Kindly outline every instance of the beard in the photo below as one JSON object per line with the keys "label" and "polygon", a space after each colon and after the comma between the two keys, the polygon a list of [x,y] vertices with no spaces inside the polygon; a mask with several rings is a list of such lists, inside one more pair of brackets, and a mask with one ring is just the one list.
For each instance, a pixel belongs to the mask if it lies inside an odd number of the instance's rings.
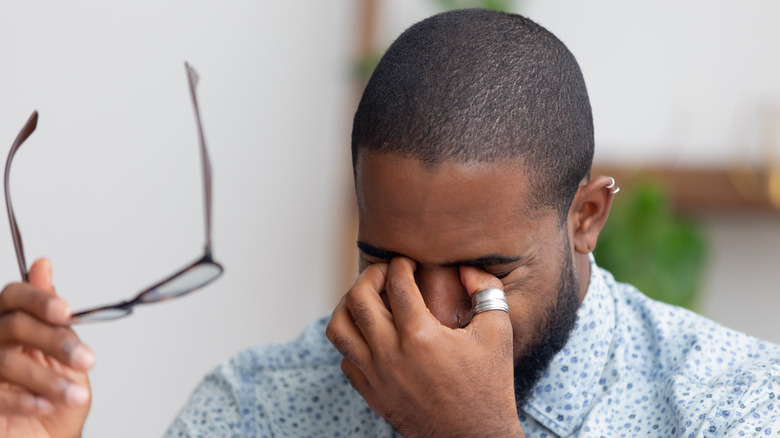
{"label": "beard", "polygon": [[525,405],[536,384],[554,357],[565,345],[570,335],[576,321],[579,304],[578,293],[579,287],[574,272],[567,235],[565,246],[562,274],[557,287],[557,298],[553,305],[547,309],[545,321],[537,328],[537,335],[531,346],[521,354],[514,368],[514,382],[515,398],[518,410]]}

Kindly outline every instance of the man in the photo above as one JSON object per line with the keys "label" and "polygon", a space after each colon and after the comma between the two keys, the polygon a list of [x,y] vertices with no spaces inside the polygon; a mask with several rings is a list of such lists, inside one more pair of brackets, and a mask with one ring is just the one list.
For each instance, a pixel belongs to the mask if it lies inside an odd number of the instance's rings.
{"label": "man", "polygon": [[[352,143],[354,177],[359,209],[360,276],[329,318],[314,323],[294,342],[250,349],[223,363],[199,385],[166,436],[640,436],[733,436],[780,433],[780,406],[774,402],[780,391],[780,348],[735,332],[683,310],[654,302],[597,267],[591,255],[616,190],[611,177],[589,177],[593,148],[593,125],[586,89],[578,65],[565,46],[546,30],[521,16],[476,10],[464,10],[437,15],[410,28],[389,49],[370,80],[355,116]],[[5,417],[14,432],[25,426],[56,436],[61,431],[77,432],[86,415],[89,398],[71,387],[84,389],[92,356],[70,330],[52,325],[67,319],[67,305],[45,291],[52,290],[45,260],[31,269],[30,284],[9,285],[0,296],[3,380],[15,386],[0,398],[1,411],[24,413],[25,417]],[[472,298],[497,289],[505,293],[508,310],[473,310]],[[38,363],[29,374],[8,372],[24,358]],[[19,346],[33,347],[41,351],[20,355]],[[48,367],[54,357],[63,367]]]}

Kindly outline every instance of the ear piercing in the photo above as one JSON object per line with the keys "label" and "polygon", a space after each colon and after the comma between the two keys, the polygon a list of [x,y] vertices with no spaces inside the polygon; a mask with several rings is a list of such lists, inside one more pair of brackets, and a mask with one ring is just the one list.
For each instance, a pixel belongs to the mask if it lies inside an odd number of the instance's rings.
{"label": "ear piercing", "polygon": [[615,179],[613,177],[609,177],[611,181],[611,183],[605,187],[610,190],[610,194],[614,195],[618,193],[620,191],[620,187],[618,187],[617,188]]}

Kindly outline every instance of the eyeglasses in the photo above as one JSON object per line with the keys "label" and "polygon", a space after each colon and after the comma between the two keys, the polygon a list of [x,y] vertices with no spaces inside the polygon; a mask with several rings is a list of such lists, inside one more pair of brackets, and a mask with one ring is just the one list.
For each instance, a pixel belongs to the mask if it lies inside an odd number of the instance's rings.
{"label": "eyeglasses", "polygon": [[[179,297],[209,284],[223,273],[223,267],[212,258],[211,243],[211,211],[212,207],[211,166],[204,138],[195,89],[199,79],[197,73],[189,64],[185,63],[186,71],[198,130],[204,186],[205,228],[205,241],[204,254],[198,259],[173,274],[142,291],[132,299],[113,304],[91,308],[73,314],[69,324],[112,320],[130,315],[134,306],[164,301]],[[38,117],[36,110],[28,120],[11,147],[5,166],[5,198],[11,231],[22,281],[29,282],[28,272],[20,233],[11,204],[9,186],[10,165],[15,154],[22,144],[36,129]]]}

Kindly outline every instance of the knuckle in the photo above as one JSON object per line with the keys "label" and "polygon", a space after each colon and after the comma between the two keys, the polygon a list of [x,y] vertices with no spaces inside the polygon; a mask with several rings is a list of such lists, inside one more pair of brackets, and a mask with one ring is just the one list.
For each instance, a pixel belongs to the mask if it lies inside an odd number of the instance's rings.
{"label": "knuckle", "polygon": [[36,291],[34,296],[32,298],[30,305],[30,309],[40,315],[45,315],[47,310],[50,305],[50,301],[53,299],[50,295]]}
{"label": "knuckle", "polygon": [[327,326],[325,331],[327,339],[332,342],[333,342],[333,340],[337,338],[338,334],[338,330],[335,326],[335,324],[332,320]]}
{"label": "knuckle", "polygon": [[354,287],[346,294],[345,301],[346,305],[353,317],[359,318],[370,311],[370,305],[366,295],[369,291],[364,288]]}
{"label": "knuckle", "polygon": [[18,287],[19,283],[8,283],[3,289],[0,293],[0,313],[4,312],[8,307],[9,296],[13,295],[14,288]]}
{"label": "knuckle", "polygon": [[10,409],[15,410],[18,414],[23,415],[28,414],[26,415],[32,414],[36,412],[37,405],[35,399],[35,397],[29,394],[23,394],[12,402],[11,403]]}
{"label": "knuckle", "polygon": [[406,346],[411,350],[420,351],[426,351],[436,344],[437,339],[433,331],[425,327],[421,327],[417,324],[412,324],[409,329],[405,334],[404,338]]}
{"label": "knuckle", "polygon": [[4,370],[7,370],[9,367],[9,357],[10,355],[8,350],[4,349],[0,349],[0,375],[2,375]]}
{"label": "knuckle", "polygon": [[0,412],[13,415],[28,415],[33,412],[35,406],[33,398],[28,396],[21,396],[14,397],[9,395],[0,399]]}
{"label": "knuckle", "polygon": [[408,339],[413,340],[418,339],[431,330],[430,324],[422,318],[416,317],[418,318],[409,318],[403,326],[399,327],[399,332],[402,337]]}
{"label": "knuckle", "polygon": [[329,325],[326,330],[326,335],[328,339],[334,346],[341,353],[346,355],[349,350],[350,344],[351,344],[348,338],[342,334],[342,332],[332,325]]}
{"label": "knuckle", "polygon": [[357,306],[363,301],[362,296],[361,289],[357,286],[352,286],[345,296],[345,303],[347,307],[351,310]]}
{"label": "knuckle", "polygon": [[54,400],[65,400],[67,394],[66,390],[68,386],[67,380],[55,374],[51,371],[37,365],[32,367],[26,367],[20,371],[16,377],[21,382],[26,382],[35,393]]}
{"label": "knuckle", "polygon": [[18,312],[13,312],[3,316],[0,322],[0,330],[5,336],[6,340],[11,340],[13,341],[21,339],[27,332],[28,324],[28,317],[24,313]]}
{"label": "knuckle", "polygon": [[21,350],[5,348],[0,350],[0,379],[13,383],[20,370],[20,365],[23,361]]}

